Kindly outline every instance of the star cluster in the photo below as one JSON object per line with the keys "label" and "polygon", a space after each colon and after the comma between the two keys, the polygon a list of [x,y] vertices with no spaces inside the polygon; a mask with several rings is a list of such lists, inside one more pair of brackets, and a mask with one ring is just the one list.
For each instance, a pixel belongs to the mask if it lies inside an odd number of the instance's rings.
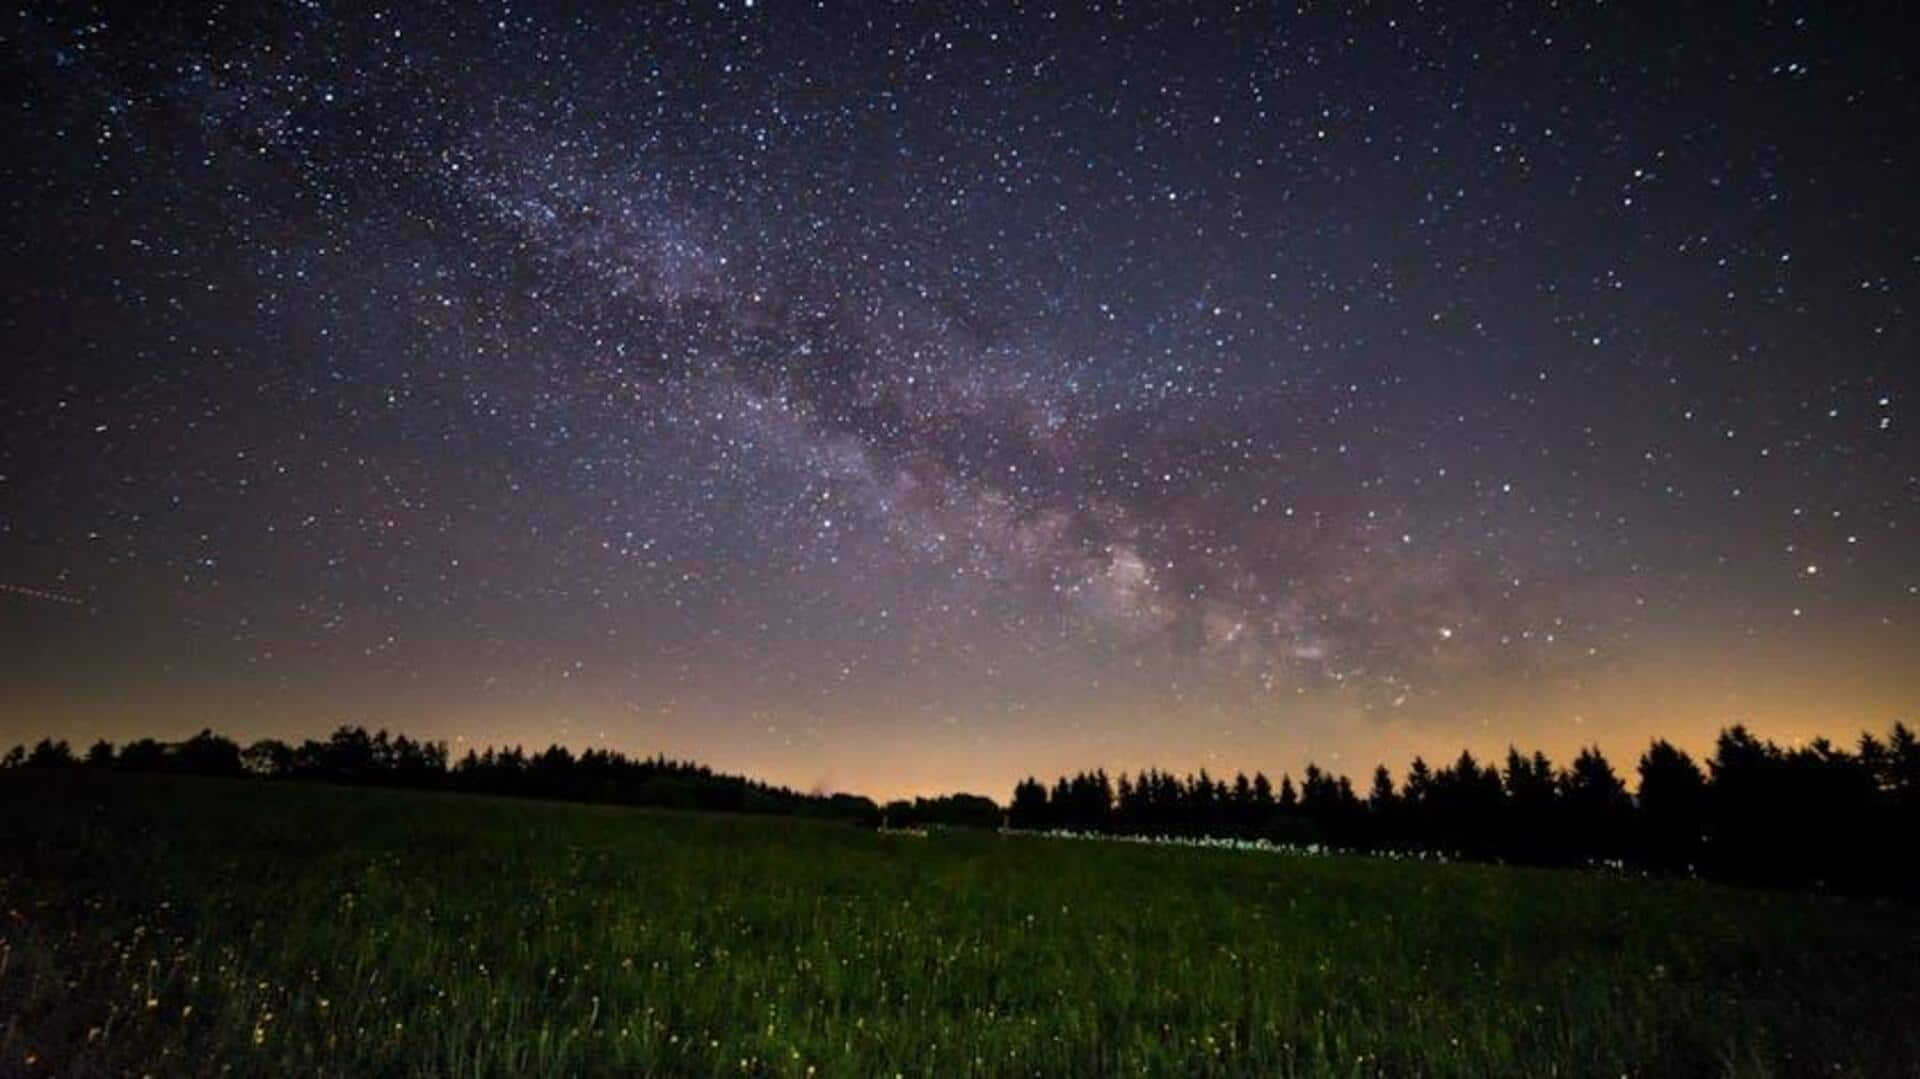
{"label": "star cluster", "polygon": [[1583,5],[1452,16],[1421,6],[582,5],[300,5],[191,10],[32,5],[8,15],[6,366],[0,394],[0,629],[9,645],[0,733],[305,732],[342,720],[464,741],[590,742],[679,752],[795,783],[875,791],[1001,787],[1029,769],[1217,763],[1282,771],[1312,753],[1362,766],[1470,743],[1634,748],[1648,731],[1689,739],[1742,719],[1790,737],[1911,718],[1920,648],[1913,303],[1920,283],[1916,95],[1899,27],[1817,5],[1726,11]]}

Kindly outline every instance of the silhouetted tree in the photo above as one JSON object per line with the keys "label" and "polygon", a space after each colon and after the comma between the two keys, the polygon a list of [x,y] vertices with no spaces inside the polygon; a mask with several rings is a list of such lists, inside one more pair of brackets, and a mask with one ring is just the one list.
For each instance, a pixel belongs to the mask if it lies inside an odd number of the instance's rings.
{"label": "silhouetted tree", "polygon": [[1597,746],[1581,750],[1570,769],[1560,779],[1569,839],[1576,853],[1584,858],[1619,858],[1625,854],[1629,836],[1631,803],[1622,782]]}
{"label": "silhouetted tree", "polygon": [[1001,808],[991,799],[979,795],[962,793],[931,798],[916,798],[911,801],[899,800],[887,804],[882,810],[884,823],[895,828],[956,827],[995,829],[1002,823]]}
{"label": "silhouetted tree", "polygon": [[167,765],[167,754],[166,747],[152,738],[142,738],[125,744],[119,755],[117,765],[122,769],[132,771],[163,771]]}
{"label": "silhouetted tree", "polygon": [[236,742],[204,729],[177,747],[173,756],[178,771],[207,776],[238,776],[244,773],[240,750]]}
{"label": "silhouetted tree", "polygon": [[1892,730],[1880,778],[1883,789],[1910,812],[1920,808],[1920,741],[1904,723],[1896,723]]}
{"label": "silhouetted tree", "polygon": [[1796,882],[1847,888],[1863,886],[1880,875],[1875,865],[1877,853],[1884,851],[1884,838],[1873,825],[1881,803],[1875,775],[1860,758],[1820,737],[1785,754],[1782,780],[1799,810],[1791,815],[1780,839],[1799,855]]}
{"label": "silhouetted tree", "polygon": [[377,770],[373,738],[361,727],[349,727],[343,725],[335,731],[321,750],[319,766],[330,777],[352,780],[370,779]]}
{"label": "silhouetted tree", "polygon": [[1665,740],[1655,740],[1640,758],[1638,764],[1642,856],[1650,863],[1669,870],[1685,869],[1694,866],[1700,858],[1708,807],[1706,777],[1690,756]]}
{"label": "silhouetted tree", "polygon": [[1400,798],[1391,773],[1384,764],[1375,768],[1366,803],[1367,816],[1366,843],[1370,848],[1391,847],[1403,826]]}
{"label": "silhouetted tree", "polygon": [[1238,772],[1227,792],[1225,813],[1228,830],[1234,836],[1250,839],[1255,833],[1255,824],[1253,810],[1253,795],[1251,779],[1243,772]]}
{"label": "silhouetted tree", "polygon": [[1398,798],[1391,773],[1384,765],[1378,765],[1375,770],[1368,797],[1368,805],[1370,810],[1383,818],[1387,817],[1397,808]]}
{"label": "silhouetted tree", "polygon": [[242,752],[242,766],[250,773],[269,778],[285,777],[294,774],[296,757],[293,747],[278,739],[263,739],[253,743]]}
{"label": "silhouetted tree", "polygon": [[1539,751],[1526,755],[1510,745],[1501,778],[1504,801],[1503,855],[1511,860],[1540,864],[1566,861],[1569,857],[1561,832],[1563,825],[1560,812],[1558,778],[1549,759]]}
{"label": "silhouetted tree", "polygon": [[63,739],[40,739],[26,756],[25,766],[32,768],[63,768],[73,766],[76,762],[69,744]]}
{"label": "silhouetted tree", "polygon": [[[1009,826],[1017,829],[1040,830],[1049,827],[1048,802],[1046,788],[1031,776],[1016,785],[1009,813]],[[1122,785],[1125,790],[1124,776]]]}
{"label": "silhouetted tree", "polygon": [[1414,849],[1425,849],[1434,842],[1430,798],[1432,787],[1432,772],[1421,756],[1416,755],[1410,764],[1401,792],[1401,804],[1403,808],[1403,827],[1400,838],[1402,844]]}
{"label": "silhouetted tree", "polygon": [[1470,752],[1463,750],[1455,763],[1434,773],[1424,799],[1430,830],[1442,848],[1479,857],[1487,857],[1498,853],[1497,825],[1501,812],[1503,794],[1498,774],[1492,767],[1482,768]]}
{"label": "silhouetted tree", "polygon": [[1776,745],[1756,738],[1741,724],[1721,731],[1708,764],[1711,781],[1710,816],[1705,859],[1717,874],[1750,881],[1783,879],[1792,872],[1783,862],[1775,845],[1789,809],[1777,800],[1783,794],[1784,756]]}

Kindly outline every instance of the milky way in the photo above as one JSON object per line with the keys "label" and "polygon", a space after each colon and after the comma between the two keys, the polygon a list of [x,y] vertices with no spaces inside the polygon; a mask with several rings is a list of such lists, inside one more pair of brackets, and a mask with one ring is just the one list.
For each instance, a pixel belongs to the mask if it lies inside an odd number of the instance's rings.
{"label": "milky way", "polygon": [[1913,435],[1919,107],[1901,27],[1814,6],[1694,13],[1616,6],[1450,20],[1433,11],[801,5],[352,7],[319,3],[181,13],[33,5],[8,15],[8,218],[0,486],[0,629],[8,641],[0,734],[311,733],[344,720],[445,738],[667,749],[807,786],[998,789],[1026,771],[1094,764],[1295,768],[1311,753],[1355,769],[1460,744],[1637,747],[1648,731],[1696,740],[1729,721],[1791,738],[1912,719],[1920,668],[1920,461]]}

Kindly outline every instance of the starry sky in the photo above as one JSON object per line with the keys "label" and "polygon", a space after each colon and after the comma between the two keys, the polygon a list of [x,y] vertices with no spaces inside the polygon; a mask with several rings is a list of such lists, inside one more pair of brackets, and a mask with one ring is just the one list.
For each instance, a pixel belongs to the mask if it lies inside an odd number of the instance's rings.
{"label": "starry sky", "polygon": [[1514,4],[1509,7],[730,3],[43,5],[5,13],[4,295],[0,319],[0,737],[309,736],[352,721],[470,745],[506,741],[670,752],[799,787],[878,794],[1008,789],[1019,776],[1088,767],[1295,771],[1309,759],[1360,775],[1379,761],[1598,743],[1627,765],[1653,733],[1697,749],[1731,721],[1784,741],[1913,721],[1920,696],[1920,333],[1920,114],[1908,25],[1835,5]]}

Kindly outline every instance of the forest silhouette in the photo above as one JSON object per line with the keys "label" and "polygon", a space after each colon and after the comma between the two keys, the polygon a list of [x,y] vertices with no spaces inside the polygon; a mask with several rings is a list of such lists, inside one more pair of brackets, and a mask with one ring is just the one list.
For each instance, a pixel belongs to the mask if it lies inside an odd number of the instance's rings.
{"label": "forest silhouette", "polygon": [[1017,783],[1007,808],[977,793],[878,803],[858,795],[805,793],[661,756],[640,759],[609,750],[487,748],[452,759],[445,744],[344,725],[325,740],[237,742],[208,730],[174,744],[143,737],[118,748],[103,740],[78,755],[65,740],[46,738],[0,757],[3,768],[110,770],[343,783],[665,808],[830,818],[893,828],[970,827],[1112,836],[1240,840],[1303,848],[1440,857],[1526,865],[1603,867],[1699,876],[1739,883],[1920,897],[1920,871],[1909,842],[1920,830],[1920,739],[1898,722],[1884,738],[1866,732],[1851,751],[1822,738],[1787,749],[1738,725],[1722,730],[1704,763],[1662,739],[1638,756],[1634,790],[1597,747],[1583,750],[1563,769],[1541,753],[1510,749],[1502,763],[1482,763],[1467,751],[1437,769],[1417,756],[1399,780],[1382,764],[1362,795],[1349,779],[1308,764],[1297,786],[1292,777],[1179,775],[1157,769],[1113,776],[1101,770]]}

